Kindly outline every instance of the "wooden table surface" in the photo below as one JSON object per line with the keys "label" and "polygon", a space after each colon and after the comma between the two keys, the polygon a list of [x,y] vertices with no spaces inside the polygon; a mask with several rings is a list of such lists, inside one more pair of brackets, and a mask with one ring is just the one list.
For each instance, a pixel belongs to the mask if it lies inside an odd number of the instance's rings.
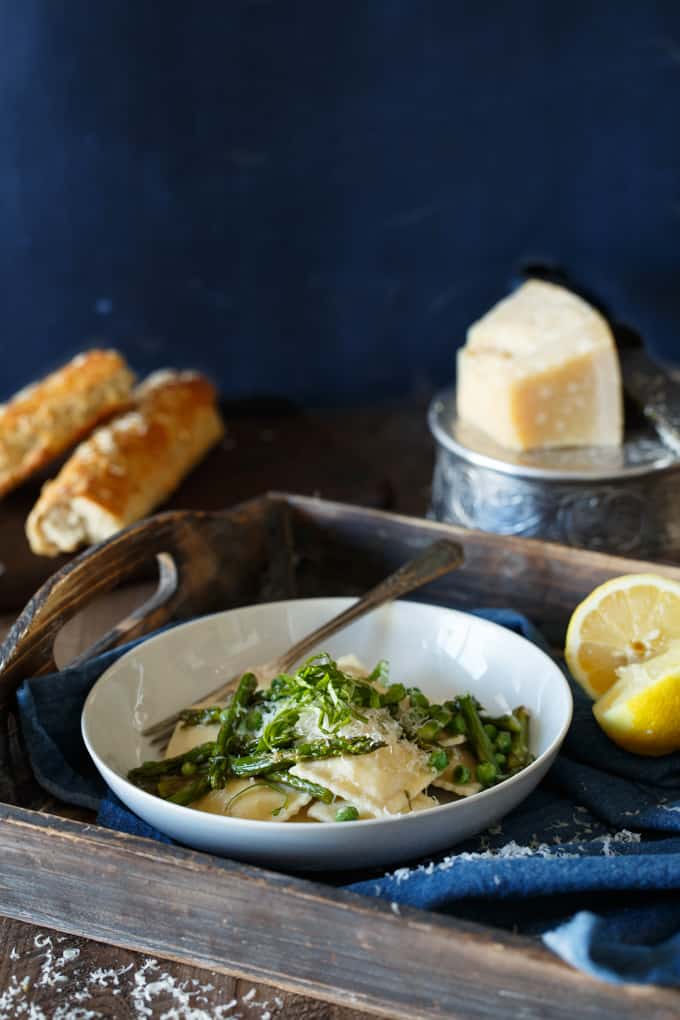
{"label": "wooden table surface", "polygon": [[[228,432],[222,448],[186,482],[172,506],[210,509],[231,505],[273,488],[375,506],[420,516],[427,510],[433,463],[432,445],[425,423],[425,401],[414,401],[405,407],[326,413],[296,413],[289,408],[240,407],[227,414]],[[160,1020],[349,1020],[366,1014],[176,963],[153,958],[0,917],[0,1020],[97,1020],[101,1018]],[[57,661],[64,663],[143,599],[139,590],[117,592],[71,623],[59,639]],[[45,562],[33,562],[22,544],[22,495],[17,494],[9,513],[0,552],[4,563],[4,605],[20,591],[19,608],[28,582],[40,582]],[[14,613],[0,615],[0,636],[12,624]]]}

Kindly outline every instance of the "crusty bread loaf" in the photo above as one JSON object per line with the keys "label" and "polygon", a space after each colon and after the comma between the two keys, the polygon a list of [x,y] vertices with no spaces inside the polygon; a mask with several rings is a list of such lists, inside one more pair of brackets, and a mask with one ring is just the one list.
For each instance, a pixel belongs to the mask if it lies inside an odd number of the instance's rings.
{"label": "crusty bread loaf", "polygon": [[46,483],[39,499],[28,517],[26,531],[32,549],[35,553],[51,556],[103,540],[130,523],[144,516],[165,500],[192,467],[223,434],[224,428],[217,408],[214,388],[206,379],[193,373],[157,372],[135,390],[135,408],[98,429],[76,449],[55,479]]}
{"label": "crusty bread loaf", "polygon": [[129,404],[134,377],[119,353],[111,350],[91,350],[78,356],[69,363],[40,381],[17,393],[7,404],[0,406],[0,497],[68,449],[99,423]]}

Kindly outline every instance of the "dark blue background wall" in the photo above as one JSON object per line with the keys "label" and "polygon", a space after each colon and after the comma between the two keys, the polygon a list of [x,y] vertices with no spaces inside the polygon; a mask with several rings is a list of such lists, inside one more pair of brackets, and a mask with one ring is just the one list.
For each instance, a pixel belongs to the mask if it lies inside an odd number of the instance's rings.
{"label": "dark blue background wall", "polygon": [[364,400],[446,383],[466,325],[504,292],[518,264],[531,259],[555,260],[602,297],[619,317],[642,330],[653,349],[680,356],[680,3],[668,2],[458,2],[454,0],[235,0],[214,3],[165,0],[23,0],[0,4],[0,390],[6,393],[98,335],[126,350],[140,371],[163,363],[196,364],[212,372],[231,396],[267,391],[314,403]]}

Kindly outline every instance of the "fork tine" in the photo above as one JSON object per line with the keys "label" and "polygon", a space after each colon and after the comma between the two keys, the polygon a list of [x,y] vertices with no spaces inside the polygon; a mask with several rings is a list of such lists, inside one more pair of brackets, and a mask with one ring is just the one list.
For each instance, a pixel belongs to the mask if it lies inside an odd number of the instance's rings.
{"label": "fork tine", "polygon": [[176,724],[167,727],[152,738],[150,742],[152,747],[156,748],[165,747],[168,743]]}

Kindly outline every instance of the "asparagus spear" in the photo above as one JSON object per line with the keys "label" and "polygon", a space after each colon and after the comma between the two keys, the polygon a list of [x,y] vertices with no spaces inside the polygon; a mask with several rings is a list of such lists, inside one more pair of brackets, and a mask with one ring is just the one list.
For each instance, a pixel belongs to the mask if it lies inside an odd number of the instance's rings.
{"label": "asparagus spear", "polygon": [[508,755],[508,766],[511,771],[518,771],[531,762],[532,758],[529,749],[529,714],[526,708],[522,706],[514,710],[514,714],[518,721],[520,729],[518,733],[513,734],[510,752]]}
{"label": "asparagus spear", "polygon": [[246,673],[242,677],[229,705],[221,713],[222,724],[218,733],[215,744],[216,754],[212,761],[208,775],[209,782],[211,789],[218,789],[223,787],[230,772],[228,753],[234,749],[236,735],[235,728],[241,714],[248,705],[257,688],[257,679],[253,673]]}
{"label": "asparagus spear", "polygon": [[460,710],[465,720],[468,737],[481,764],[485,766],[482,771],[483,778],[478,775],[479,781],[486,785],[491,785],[497,775],[496,751],[490,738],[481,721],[475,701],[471,695],[464,695],[459,700]]}
{"label": "asparagus spear", "polygon": [[480,761],[495,764],[495,750],[492,742],[482,723],[473,698],[469,694],[459,698],[460,710],[465,719],[468,736]]}
{"label": "asparagus spear", "polygon": [[224,706],[208,706],[198,709],[185,709],[180,714],[180,720],[186,728],[190,726],[214,724],[221,722]]}
{"label": "asparagus spear", "polygon": [[138,785],[140,780],[178,773],[186,762],[198,764],[206,762],[216,754],[216,743],[211,741],[197,746],[182,754],[174,757],[157,761],[146,761],[136,768],[129,771],[127,779]]}
{"label": "asparagus spear", "polygon": [[506,730],[512,733],[519,733],[521,729],[520,722],[514,713],[497,717],[492,717],[485,714],[481,716],[483,723],[493,725],[500,730]]}
{"label": "asparagus spear", "polygon": [[339,738],[329,741],[317,741],[284,750],[231,758],[230,763],[231,773],[236,776],[254,776],[287,769],[300,761],[329,758],[347,754],[358,755],[368,753],[384,746],[384,742],[376,741],[366,737]]}
{"label": "asparagus spear", "polygon": [[229,750],[234,736],[234,727],[242,710],[248,705],[257,688],[257,679],[253,673],[246,673],[242,677],[229,705],[222,714],[222,724],[216,740],[217,753],[223,755]]}
{"label": "asparagus spear", "polygon": [[327,788],[308,780],[303,779],[294,775],[287,771],[278,770],[268,773],[268,778],[273,781],[292,788],[309,794],[315,798],[325,803],[331,803],[333,799],[333,792]]}
{"label": "asparagus spear", "polygon": [[202,776],[190,781],[186,785],[166,799],[170,802],[186,806],[203,796],[210,788],[209,780],[207,776]]}
{"label": "asparagus spear", "polygon": [[208,780],[211,789],[219,789],[223,788],[230,773],[230,759],[224,755],[211,759],[210,766],[208,773]]}

